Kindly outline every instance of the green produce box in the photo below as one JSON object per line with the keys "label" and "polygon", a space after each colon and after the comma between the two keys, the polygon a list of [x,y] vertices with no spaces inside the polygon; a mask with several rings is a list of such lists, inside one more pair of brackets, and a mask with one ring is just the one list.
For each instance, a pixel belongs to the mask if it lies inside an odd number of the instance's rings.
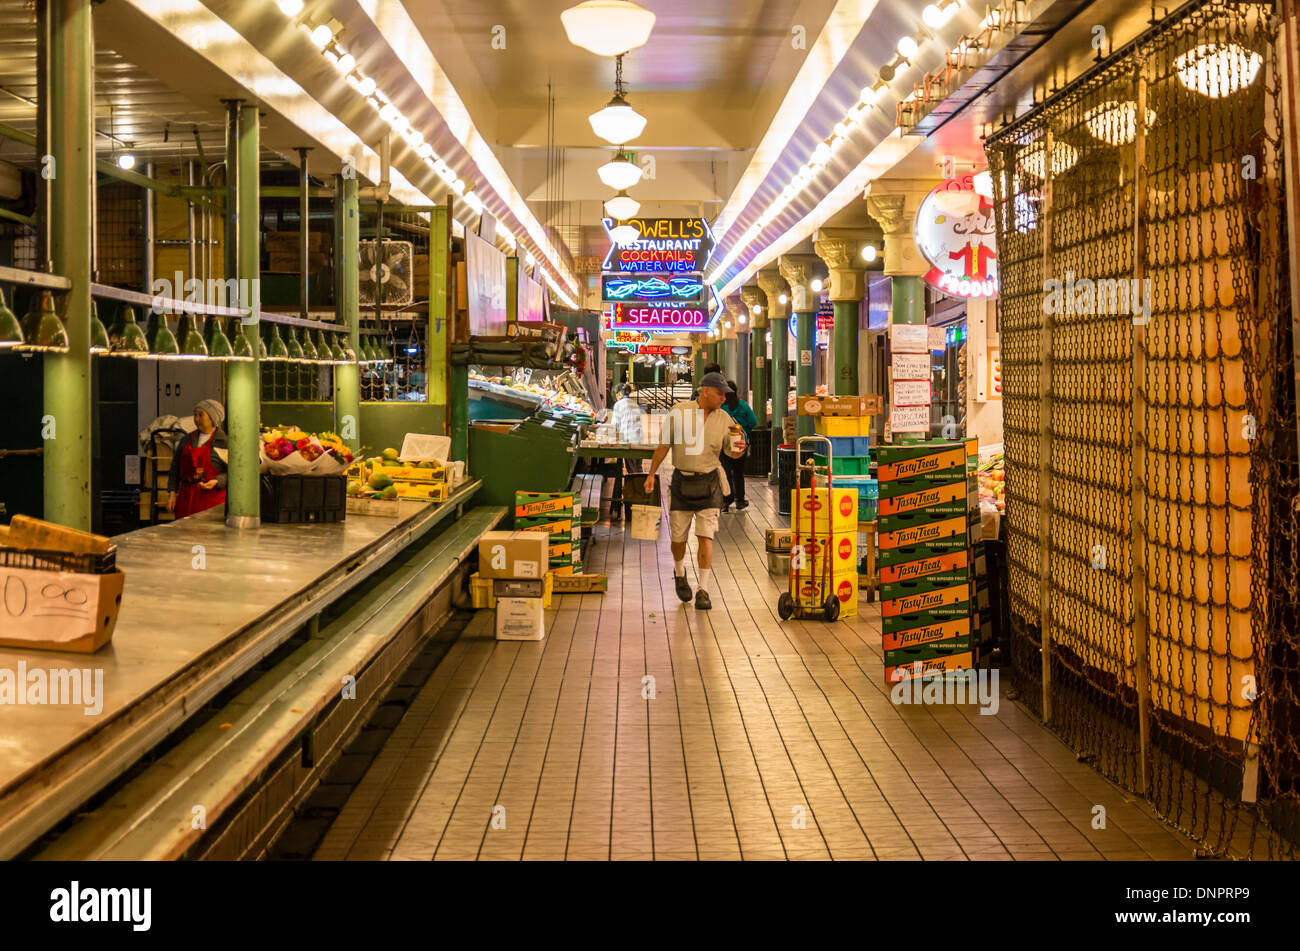
{"label": "green produce box", "polygon": [[936,608],[932,610],[920,611],[882,618],[883,633],[888,634],[922,626],[950,621],[970,618],[972,610],[969,600],[961,603]]}
{"label": "green produce box", "polygon": [[885,651],[885,658],[884,662],[886,666],[904,666],[917,662],[970,651],[973,647],[972,638],[969,634],[964,636],[917,646],[908,647]]}

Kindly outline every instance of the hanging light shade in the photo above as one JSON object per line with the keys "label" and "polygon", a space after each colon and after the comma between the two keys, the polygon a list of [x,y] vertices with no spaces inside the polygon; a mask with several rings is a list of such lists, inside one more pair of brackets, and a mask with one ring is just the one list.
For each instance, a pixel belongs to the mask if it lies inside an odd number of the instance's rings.
{"label": "hanging light shade", "polygon": [[27,315],[23,319],[21,329],[24,342],[19,348],[26,351],[67,351],[69,343],[66,328],[55,310],[52,292],[42,291],[34,301]]}
{"label": "hanging light shade", "polygon": [[289,361],[298,363],[305,362],[306,358],[304,350],[298,338],[296,328],[291,326],[286,328],[286,349]]}
{"label": "hanging light shade", "polygon": [[315,332],[314,346],[320,361],[328,364],[332,364],[336,363],[333,352],[323,332],[318,329]]}
{"label": "hanging light shade", "polygon": [[345,357],[346,363],[353,363],[358,361],[358,354],[351,345],[350,333],[340,333],[339,335],[341,348]]}
{"label": "hanging light shade", "polygon": [[179,355],[180,349],[176,339],[169,327],[164,315],[151,310],[148,325],[147,336],[151,358],[167,358]]}
{"label": "hanging light shade", "polygon": [[266,343],[265,337],[259,329],[256,336],[257,344],[258,360],[264,362],[268,361],[271,359],[269,350]]}
{"label": "hanging light shade", "polygon": [[99,354],[108,353],[111,348],[107,331],[98,314],[97,302],[92,298],[90,306],[91,329],[90,352]]}
{"label": "hanging light shade", "polygon": [[610,229],[610,234],[616,245],[625,246],[635,244],[640,236],[640,231],[633,225],[624,223]]}
{"label": "hanging light shade", "polygon": [[380,366],[383,362],[383,357],[377,339],[373,336],[369,336],[367,340],[368,353],[372,364]]}
{"label": "hanging light shade", "polygon": [[137,357],[148,357],[150,350],[148,340],[144,331],[137,322],[135,309],[128,305],[121,307],[117,320],[109,332],[109,354],[114,356]]}
{"label": "hanging light shade", "polygon": [[275,362],[286,362],[290,359],[288,349],[284,341],[280,335],[278,325],[272,323],[271,340],[267,345],[268,353],[268,360]]}
{"label": "hanging light shade", "polygon": [[3,290],[0,290],[0,349],[7,349],[21,345],[24,340],[21,325],[17,317],[8,306],[4,297]]}
{"label": "hanging light shade", "polygon": [[204,335],[209,357],[216,360],[228,360],[234,358],[234,349],[231,342],[222,329],[220,319],[215,317],[208,317],[205,322]]}
{"label": "hanging light shade", "polygon": [[633,140],[641,135],[647,123],[647,119],[635,111],[626,101],[621,94],[616,94],[605,107],[589,116],[589,122],[593,131],[597,136],[614,145],[620,145]]}
{"label": "hanging light shade", "polygon": [[628,0],[585,0],[561,13],[561,19],[569,41],[575,45],[601,56],[614,56],[646,44],[655,22],[655,14]]}
{"label": "hanging light shade", "polygon": [[191,315],[185,314],[180,319],[177,336],[180,347],[180,355],[185,358],[196,359],[206,359],[208,355],[208,349],[202,336],[198,331]]}
{"label": "hanging light shade", "polygon": [[311,363],[319,363],[321,359],[318,350],[312,340],[311,329],[305,329],[302,334],[301,347],[304,360]]}
{"label": "hanging light shade", "polygon": [[633,217],[640,208],[640,203],[627,194],[626,190],[620,190],[617,195],[604,203],[604,209],[608,215],[617,220],[624,221]]}
{"label": "hanging light shade", "polygon": [[1262,59],[1258,53],[1234,43],[1212,43],[1199,45],[1178,55],[1174,61],[1179,81],[1189,90],[1211,98],[1224,98],[1252,84],[1262,64]]}
{"label": "hanging light shade", "polygon": [[642,172],[641,168],[620,153],[616,158],[598,168],[597,173],[601,181],[608,187],[618,190],[625,190],[637,184],[641,178]]}
{"label": "hanging light shade", "polygon": [[253,346],[249,341],[242,322],[238,317],[232,318],[227,335],[232,347],[231,359],[242,360],[251,360],[254,356]]}

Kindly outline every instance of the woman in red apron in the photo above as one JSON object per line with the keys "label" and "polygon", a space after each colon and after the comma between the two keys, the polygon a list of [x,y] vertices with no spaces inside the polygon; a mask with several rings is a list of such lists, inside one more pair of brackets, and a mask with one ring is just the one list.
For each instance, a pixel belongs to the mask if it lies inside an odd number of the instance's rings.
{"label": "woman in red apron", "polygon": [[204,400],[197,405],[194,412],[195,431],[184,437],[174,451],[170,476],[171,493],[167,507],[179,519],[224,504],[226,496],[227,467],[226,462],[227,442],[219,427],[224,420],[224,408],[215,400]]}

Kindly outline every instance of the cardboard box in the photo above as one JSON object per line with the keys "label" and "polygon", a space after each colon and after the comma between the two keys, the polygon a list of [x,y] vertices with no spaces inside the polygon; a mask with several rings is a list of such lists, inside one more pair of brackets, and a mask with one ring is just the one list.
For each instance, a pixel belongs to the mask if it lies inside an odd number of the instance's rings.
{"label": "cardboard box", "polygon": [[[545,592],[546,584],[545,578],[539,579],[492,579],[493,594],[497,599],[506,598],[542,598]],[[550,577],[549,572],[546,577]]]}
{"label": "cardboard box", "polygon": [[964,602],[901,614],[896,614],[889,617],[882,617],[882,633],[889,634],[918,627],[971,618],[972,609],[969,600]]}
{"label": "cardboard box", "polygon": [[540,533],[523,531],[508,532],[502,531],[484,533],[479,542],[479,572],[482,578],[530,578],[539,579],[543,576],[548,559],[546,537]]}
{"label": "cardboard box", "polygon": [[837,572],[857,571],[858,562],[857,535],[856,529],[850,532],[824,533],[802,533],[794,535],[790,551],[793,567],[799,553],[803,553],[802,566],[798,569],[801,573],[812,572],[817,574],[821,572],[826,552],[830,552],[832,571]]}
{"label": "cardboard box", "polygon": [[572,513],[579,522],[581,518],[581,501],[574,492],[550,493],[515,491],[515,518],[537,516],[567,510]]}
{"label": "cardboard box", "polygon": [[898,493],[887,490],[885,483],[927,476],[933,481],[965,481],[967,461],[964,445],[958,443],[928,443],[914,446],[880,446],[874,451],[878,466],[877,477],[881,485],[881,498]]}
{"label": "cardboard box", "polygon": [[884,518],[918,510],[940,511],[951,514],[965,513],[968,507],[967,488],[964,482],[934,483],[925,479],[899,480],[894,487],[904,487],[904,491],[879,500],[878,507],[878,518]]}
{"label": "cardboard box", "polygon": [[542,532],[552,536],[567,536],[571,539],[580,536],[580,526],[576,528],[571,518],[559,519],[548,519],[544,518],[530,518],[516,519],[515,526],[517,530],[526,531]]}
{"label": "cardboard box", "polygon": [[880,550],[916,545],[924,545],[932,548],[952,550],[966,548],[968,544],[968,522],[964,515],[950,516],[943,514],[931,516],[924,512],[915,512],[893,517],[894,525],[889,531],[880,531],[878,537]]}
{"label": "cardboard box", "polygon": [[908,647],[914,647],[966,638],[970,635],[970,618],[951,620],[890,633],[882,637],[882,649],[888,652]]}
{"label": "cardboard box", "polygon": [[900,682],[937,673],[956,673],[974,666],[974,652],[964,652],[955,654],[891,666],[885,666],[884,673],[886,683],[890,685]]}
{"label": "cardboard box", "polygon": [[[0,591],[4,592],[7,609],[0,647],[92,653],[110,642],[118,619],[124,587],[124,573],[119,569],[103,574],[93,574],[5,567],[0,567]],[[57,598],[58,614],[43,610],[41,605]],[[12,607],[21,604],[22,610]]]}
{"label": "cardboard box", "polygon": [[812,533],[841,532],[857,531],[858,518],[858,501],[856,489],[833,489],[832,504],[828,513],[828,490],[823,487],[818,489],[797,488],[792,491],[792,506],[791,525],[798,524],[803,531]]}
{"label": "cardboard box", "polygon": [[831,396],[805,395],[797,399],[798,415],[813,416],[867,417],[881,414],[884,402],[879,394],[873,395],[837,395]]}
{"label": "cardboard box", "polygon": [[933,641],[925,644],[895,649],[885,649],[884,654],[884,662],[887,667],[905,666],[919,661],[923,662],[938,659],[945,659],[954,655],[969,654],[973,648],[972,637],[968,632],[966,635],[941,641]]}
{"label": "cardboard box", "polygon": [[540,597],[507,598],[498,597],[496,607],[496,639],[503,640],[538,641],[544,639],[545,629],[543,603]]}
{"label": "cardboard box", "polygon": [[[921,544],[919,545],[905,545],[889,549],[881,548],[878,555],[882,581],[887,577],[887,569],[899,567],[899,576],[906,574],[908,570],[901,566],[918,561],[928,561],[964,553],[969,558],[968,546],[963,545],[955,547]],[[897,580],[895,576],[890,576],[893,580]]]}
{"label": "cardboard box", "polygon": [[553,590],[557,593],[605,593],[607,589],[608,579],[605,574],[585,574],[558,575],[553,578]]}
{"label": "cardboard box", "polygon": [[816,608],[821,607],[827,595],[833,592],[840,601],[839,619],[853,617],[858,614],[859,588],[856,567],[852,570],[833,573],[828,585],[823,585],[821,574],[801,573],[798,587],[790,592],[799,607]]}
{"label": "cardboard box", "polygon": [[496,609],[496,598],[494,592],[494,580],[482,578],[478,572],[470,574],[469,583],[469,591],[471,598],[472,606],[477,609]]}
{"label": "cardboard box", "polygon": [[792,545],[793,531],[787,528],[777,528],[775,529],[767,529],[765,534],[766,546],[767,551],[788,551]]}
{"label": "cardboard box", "polygon": [[896,596],[883,599],[881,603],[882,618],[886,618],[923,611],[932,611],[940,608],[965,604],[968,612],[970,608],[971,588],[969,581],[947,586],[947,587],[916,591],[910,590],[897,591],[892,589],[889,593]]}
{"label": "cardboard box", "polygon": [[423,465],[416,465],[409,463],[402,463],[384,462],[375,464],[374,470],[384,474],[396,481],[435,482],[444,483],[448,481],[448,467],[436,462]]}
{"label": "cardboard box", "polygon": [[421,483],[402,481],[394,483],[398,499],[405,499],[436,502],[445,501],[450,495],[451,491],[449,486],[445,483]]}

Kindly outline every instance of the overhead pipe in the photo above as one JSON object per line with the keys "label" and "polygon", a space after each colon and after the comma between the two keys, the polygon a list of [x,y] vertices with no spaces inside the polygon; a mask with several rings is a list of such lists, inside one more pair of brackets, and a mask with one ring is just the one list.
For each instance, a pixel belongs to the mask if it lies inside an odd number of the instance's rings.
{"label": "overhead pipe", "polygon": [[[156,226],[154,193],[149,189],[143,189],[141,194],[142,214],[142,292],[153,293],[154,273],[154,243]],[[146,176],[152,178],[154,174],[154,164],[150,162],[143,165]]]}
{"label": "overhead pipe", "polygon": [[303,319],[308,319],[309,301],[309,250],[308,246],[310,206],[310,182],[307,153],[311,150],[305,146],[296,149],[300,158],[299,183],[300,241],[300,314]]}

